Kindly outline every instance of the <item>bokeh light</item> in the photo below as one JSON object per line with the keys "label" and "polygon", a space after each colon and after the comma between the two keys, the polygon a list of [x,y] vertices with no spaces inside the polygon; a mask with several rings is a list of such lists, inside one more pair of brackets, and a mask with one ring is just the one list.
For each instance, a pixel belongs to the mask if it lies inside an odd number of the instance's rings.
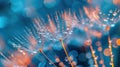
{"label": "bokeh light", "polygon": [[59,0],[44,0],[44,4],[46,8],[50,8],[55,7],[55,4],[56,6],[59,2]]}
{"label": "bokeh light", "polygon": [[117,45],[120,46],[120,39],[117,39],[116,42]]}
{"label": "bokeh light", "polygon": [[2,28],[6,27],[7,23],[8,25],[8,21],[7,17],[4,16],[0,16],[0,28]]}
{"label": "bokeh light", "polygon": [[108,0],[110,1],[104,0],[51,0],[0,0],[0,67],[119,67],[119,63],[120,57],[119,55],[120,51],[120,20],[120,5],[119,0]]}

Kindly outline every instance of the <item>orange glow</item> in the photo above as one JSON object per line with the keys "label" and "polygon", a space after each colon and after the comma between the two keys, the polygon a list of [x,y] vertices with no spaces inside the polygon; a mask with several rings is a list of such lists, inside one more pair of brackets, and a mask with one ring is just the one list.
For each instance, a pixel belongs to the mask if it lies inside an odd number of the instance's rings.
{"label": "orange glow", "polygon": [[89,27],[86,27],[84,28],[85,32],[89,32],[89,34],[90,34],[97,37],[97,38],[101,38],[102,37],[102,33],[95,30],[91,30],[87,28]]}
{"label": "orange glow", "polygon": [[98,51],[102,51],[102,47],[98,47]]}
{"label": "orange glow", "polygon": [[120,5],[120,0],[113,0],[113,3],[116,5]]}
{"label": "orange glow", "polygon": [[99,21],[99,8],[98,7],[94,9],[95,8],[91,8],[85,7],[84,8],[85,13],[91,21]]}
{"label": "orange glow", "polygon": [[54,33],[56,31],[56,27],[53,21],[50,17],[49,15],[48,17],[49,21],[49,25],[47,27],[48,31],[52,33]]}
{"label": "orange glow", "polygon": [[120,46],[120,39],[117,39],[116,42],[117,45]]}
{"label": "orange glow", "polygon": [[87,1],[90,5],[92,2],[92,0],[87,0]]}
{"label": "orange glow", "polygon": [[106,48],[104,51],[104,55],[106,56],[110,56],[111,54],[109,53],[111,53],[109,48]]}
{"label": "orange glow", "polygon": [[11,55],[10,60],[11,61],[4,60],[3,63],[5,67],[13,67],[17,66],[22,67],[27,67],[29,63],[30,64],[31,63],[31,59],[29,55],[27,54],[28,53],[22,50],[19,50],[15,52],[15,53]]}
{"label": "orange glow", "polygon": [[90,32],[93,36],[95,36],[99,38],[101,38],[102,34],[101,32],[95,31],[94,30]]}
{"label": "orange glow", "polygon": [[79,26],[78,20],[79,21],[75,13],[75,11],[73,15],[74,20],[72,20],[74,24],[74,26]]}
{"label": "orange glow", "polygon": [[100,64],[104,64],[104,61],[102,60],[99,61]]}
{"label": "orange glow", "polygon": [[37,40],[32,36],[31,37],[30,35],[29,40],[32,46],[35,46],[37,44]]}
{"label": "orange glow", "polygon": [[91,40],[87,40],[84,42],[85,46],[90,46],[91,44]]}
{"label": "orange glow", "polygon": [[17,52],[14,53],[13,57],[11,57],[11,60],[19,66],[23,66],[27,67],[28,63],[29,65],[31,61],[29,55],[28,56],[27,52],[23,51],[21,53],[17,51]]}
{"label": "orange glow", "polygon": [[3,61],[4,67],[15,67],[15,64],[10,61],[5,60]]}
{"label": "orange glow", "polygon": [[88,30],[88,27],[84,27],[85,32],[88,32],[89,28]]}
{"label": "orange glow", "polygon": [[62,62],[60,62],[59,65],[61,67],[65,67],[64,63]]}
{"label": "orange glow", "polygon": [[74,61],[72,61],[72,64],[75,66],[77,63]]}
{"label": "orange glow", "polygon": [[110,26],[106,26],[106,31],[109,31],[110,30]]}
{"label": "orange glow", "polygon": [[64,20],[68,29],[69,28],[72,26],[72,20],[73,22],[72,18],[74,18],[69,14],[71,13],[64,12],[62,15],[62,17]]}

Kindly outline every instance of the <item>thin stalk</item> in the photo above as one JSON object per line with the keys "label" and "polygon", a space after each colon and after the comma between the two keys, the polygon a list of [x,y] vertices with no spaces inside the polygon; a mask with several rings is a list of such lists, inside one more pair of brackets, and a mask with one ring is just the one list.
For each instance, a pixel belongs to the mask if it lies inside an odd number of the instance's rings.
{"label": "thin stalk", "polygon": [[90,49],[92,54],[92,56],[94,60],[95,67],[98,67],[97,58],[95,54],[95,52],[92,46],[93,45],[90,45]]}
{"label": "thin stalk", "polygon": [[43,50],[40,49],[39,52],[42,53],[43,56],[52,64],[56,67],[58,67],[53,63],[55,62],[52,62],[49,58],[43,51]]}
{"label": "thin stalk", "polygon": [[110,61],[111,67],[114,67],[114,59],[112,49],[112,43],[109,35],[108,37],[108,41],[109,49],[111,53],[110,54]]}
{"label": "thin stalk", "polygon": [[67,51],[64,45],[64,43],[62,39],[60,39],[60,42],[63,48],[68,60],[71,66],[74,67],[74,65],[72,63]]}

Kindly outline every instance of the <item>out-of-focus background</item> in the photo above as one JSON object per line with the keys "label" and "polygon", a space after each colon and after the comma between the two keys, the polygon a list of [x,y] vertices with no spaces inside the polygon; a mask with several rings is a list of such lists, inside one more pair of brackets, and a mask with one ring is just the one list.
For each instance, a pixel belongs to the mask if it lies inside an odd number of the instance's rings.
{"label": "out-of-focus background", "polygon": [[[27,52],[24,54],[28,54],[28,55],[23,56],[18,52],[16,51],[20,49],[16,49],[14,48],[8,43],[11,41],[9,41],[16,32],[22,34],[24,34],[24,31],[25,27],[33,27],[31,26],[33,23],[33,18],[38,17],[42,18],[43,19],[47,21],[45,21],[47,24],[48,16],[48,15],[53,18],[56,14],[56,13],[61,14],[65,12],[69,12],[73,14],[75,13],[78,18],[82,11],[83,17],[88,17],[89,19],[90,14],[92,11],[92,9],[90,9],[91,11],[88,16],[84,10],[86,9],[84,7],[92,8],[90,7],[97,8],[97,6],[102,13],[104,18],[107,15],[111,14],[115,11],[117,12],[113,14],[113,16],[110,15],[108,18],[115,16],[113,19],[116,18],[120,19],[120,1],[118,0],[0,0],[0,67],[18,67],[12,65],[18,65],[13,63],[17,62],[16,61],[22,64],[20,65],[26,65],[22,67],[54,67],[39,53],[38,53],[31,55],[30,56]],[[94,67],[94,61],[91,56],[92,56],[90,51],[88,47],[85,47],[83,42],[86,40],[86,34],[84,30],[80,30],[76,28],[74,30],[74,35],[71,36],[65,41],[67,45],[67,50],[69,50],[69,55],[76,56],[72,59],[76,62],[72,62],[78,67]],[[103,32],[101,38],[92,37],[93,43],[93,47],[95,50],[96,54],[98,57],[98,66],[101,67],[111,67],[110,62],[109,50],[107,50],[108,44],[107,38],[108,34]],[[120,41],[120,40],[118,40],[120,38],[120,22],[119,20],[117,21],[113,21],[115,24],[108,23],[112,21],[106,21],[108,22],[104,23],[111,26],[110,33],[109,31],[111,39],[114,45],[113,47],[114,63],[115,67],[119,67],[120,59],[120,43],[118,44],[116,46],[116,40]],[[46,49],[46,53],[49,58],[59,67],[60,64],[62,65],[63,63],[67,66],[65,67],[69,67],[71,66],[67,63],[63,49],[60,48],[62,47],[57,45],[60,45],[55,43],[54,44],[52,47],[52,49],[49,45],[53,44],[49,41],[47,41],[45,42],[46,46],[44,47],[50,47],[48,51]],[[96,42],[100,40],[102,48],[101,46],[99,49],[97,45],[96,47]],[[61,63],[58,63],[56,61],[57,58],[55,57],[59,57],[61,61]],[[101,53],[98,51],[102,49],[103,50]],[[95,30],[97,26],[94,26]],[[11,55],[14,54],[14,56]],[[24,37],[23,40],[24,42]],[[100,59],[102,58],[103,60]]]}

